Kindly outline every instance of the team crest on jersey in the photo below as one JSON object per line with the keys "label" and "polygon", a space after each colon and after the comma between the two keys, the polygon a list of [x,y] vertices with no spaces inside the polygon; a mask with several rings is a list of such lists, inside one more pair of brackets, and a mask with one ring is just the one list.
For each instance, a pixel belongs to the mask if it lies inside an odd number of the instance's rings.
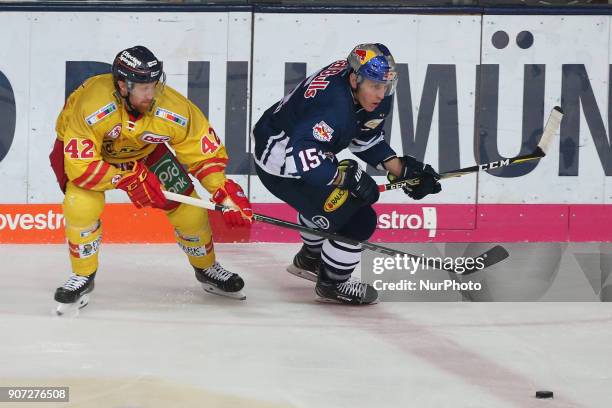
{"label": "team crest on jersey", "polygon": [[123,177],[121,174],[116,174],[118,175],[113,176],[111,180],[111,184],[114,186],[116,186],[118,183]]}
{"label": "team crest on jersey", "polygon": [[90,115],[85,119],[88,125],[91,126],[98,122],[107,116],[111,114],[117,110],[117,106],[113,101]]}
{"label": "team crest on jersey", "polygon": [[318,140],[324,142],[328,142],[331,140],[334,130],[328,125],[323,121],[317,123],[313,128],[313,137]]}
{"label": "team crest on jersey", "polygon": [[122,128],[122,126],[119,122],[119,124],[116,124],[105,136],[105,138],[116,139],[120,136]]}
{"label": "team crest on jersey", "polygon": [[166,136],[157,135],[153,133],[148,132],[144,132],[140,137],[140,139],[144,142],[154,144],[161,144],[166,142],[170,140],[170,137]]}
{"label": "team crest on jersey", "polygon": [[155,114],[155,116],[159,117],[166,120],[170,121],[184,127],[187,125],[187,119],[184,117],[178,114],[162,108],[157,108]]}

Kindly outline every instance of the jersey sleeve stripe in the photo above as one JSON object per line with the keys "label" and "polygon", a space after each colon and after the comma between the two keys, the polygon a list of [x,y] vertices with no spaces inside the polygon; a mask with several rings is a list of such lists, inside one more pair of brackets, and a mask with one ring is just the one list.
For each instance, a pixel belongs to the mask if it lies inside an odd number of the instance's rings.
{"label": "jersey sleeve stripe", "polygon": [[96,186],[104,177],[108,172],[110,168],[109,164],[105,162],[102,162],[102,164],[89,182],[87,182],[84,188],[90,189]]}
{"label": "jersey sleeve stripe", "polygon": [[202,180],[209,175],[213,173],[223,172],[224,171],[226,166],[224,165],[217,166],[215,165],[216,166],[211,166],[201,170],[195,176],[198,180]]}
{"label": "jersey sleeve stripe", "polygon": [[80,187],[81,187],[81,184],[85,182],[93,173],[98,166],[100,162],[101,161],[95,161],[91,163],[90,163],[83,174],[75,179],[73,181],[74,184]]}
{"label": "jersey sleeve stripe", "polygon": [[88,188],[84,185],[87,185],[91,181],[93,176],[96,175],[99,170],[104,163],[103,161],[99,160],[90,163],[83,174],[77,178],[73,180],[74,184],[82,188]]}
{"label": "jersey sleeve stripe", "polygon": [[213,158],[204,161],[198,166],[190,172],[199,180],[201,180],[208,175],[214,172],[224,171],[228,160],[225,158]]}
{"label": "jersey sleeve stripe", "polygon": [[354,153],[357,152],[361,152],[367,150],[384,140],[383,134],[379,134],[371,138],[370,140],[366,141],[355,139],[352,140],[349,146],[349,150]]}

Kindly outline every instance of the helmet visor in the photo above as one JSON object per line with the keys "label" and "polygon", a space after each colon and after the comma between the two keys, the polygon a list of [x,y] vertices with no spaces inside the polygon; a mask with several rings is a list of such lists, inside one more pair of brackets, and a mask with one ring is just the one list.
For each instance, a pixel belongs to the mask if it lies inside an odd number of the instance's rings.
{"label": "helmet visor", "polygon": [[162,79],[158,81],[152,82],[144,83],[129,81],[127,83],[129,91],[135,97],[139,99],[155,99],[162,95],[165,87],[165,76],[166,75],[162,74]]}
{"label": "helmet visor", "polygon": [[398,80],[398,76],[397,72],[394,71],[390,71],[385,74],[385,96],[389,96],[394,94],[395,92]]}
{"label": "helmet visor", "polygon": [[363,83],[364,79],[367,79],[373,83],[379,86],[384,86],[385,91],[383,95],[388,96],[393,95],[395,92],[398,80],[398,76],[397,72],[393,71],[389,71],[384,74],[383,78],[379,79],[374,79],[366,77],[362,75],[358,75],[358,83]]}

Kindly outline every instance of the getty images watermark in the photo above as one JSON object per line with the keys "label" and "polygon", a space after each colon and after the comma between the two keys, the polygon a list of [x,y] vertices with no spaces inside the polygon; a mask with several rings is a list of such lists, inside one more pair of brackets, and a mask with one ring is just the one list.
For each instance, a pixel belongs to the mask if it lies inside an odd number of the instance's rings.
{"label": "getty images watermark", "polygon": [[[397,254],[395,257],[374,257],[372,265],[372,272],[376,275],[381,275],[386,272],[393,271],[402,271],[411,275],[415,275],[418,270],[425,271],[429,270],[452,269],[460,274],[468,270],[481,270],[485,267],[483,258],[459,257],[426,257],[424,254],[419,257],[411,257],[406,254],[402,255]],[[478,290],[482,289],[481,283],[469,281],[465,282],[461,282],[451,279],[445,279],[441,281],[428,278],[422,278],[418,279],[402,279],[390,282],[382,279],[375,279],[372,284],[376,290],[389,290],[412,291],[419,290],[423,291],[456,290]]]}
{"label": "getty images watermark", "polygon": [[[417,301],[421,300],[456,301],[464,293],[468,292],[472,293],[480,291],[483,286],[479,279],[472,279],[473,273],[485,269],[484,258],[480,257],[460,256],[449,256],[435,255],[431,245],[419,256],[402,255],[388,256],[372,253],[368,254],[363,253],[361,272],[362,280],[372,285],[377,290],[381,301]],[[470,271],[468,275],[463,276],[460,274]],[[452,269],[455,273],[444,271]]]}

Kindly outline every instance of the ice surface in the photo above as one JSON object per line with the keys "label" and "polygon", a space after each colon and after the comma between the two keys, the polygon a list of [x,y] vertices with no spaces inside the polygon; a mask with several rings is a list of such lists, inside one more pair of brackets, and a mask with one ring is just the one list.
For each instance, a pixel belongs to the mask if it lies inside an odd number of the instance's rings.
{"label": "ice surface", "polygon": [[[383,303],[363,308],[316,303],[312,283],[285,273],[285,268],[299,248],[298,244],[216,244],[218,259],[225,267],[244,276],[247,300],[243,302],[204,293],[180,250],[174,245],[102,245],[95,292],[78,318],[69,319],[53,316],[53,291],[69,277],[68,249],[62,245],[0,245],[0,385],[45,385],[70,386],[70,404],[4,403],[0,406],[140,408],[173,407],[563,407],[608,408],[612,405],[612,314],[609,303],[512,303],[428,302]],[[554,390],[554,400],[535,400],[535,390]]]}

